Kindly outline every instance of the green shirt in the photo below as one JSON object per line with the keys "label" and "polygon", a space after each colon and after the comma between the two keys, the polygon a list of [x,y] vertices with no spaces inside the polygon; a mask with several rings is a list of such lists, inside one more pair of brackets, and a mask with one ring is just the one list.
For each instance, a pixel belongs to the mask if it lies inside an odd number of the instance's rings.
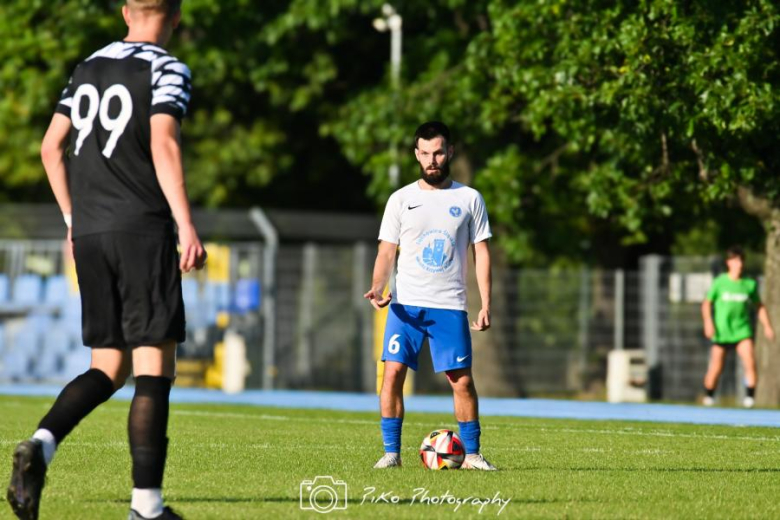
{"label": "green shirt", "polygon": [[757,288],[756,280],[741,278],[733,281],[727,274],[722,274],[715,279],[707,294],[707,299],[714,304],[714,314],[715,334],[712,341],[717,344],[738,342],[744,339],[751,338],[753,334],[750,313],[750,305],[760,305],[760,299]]}

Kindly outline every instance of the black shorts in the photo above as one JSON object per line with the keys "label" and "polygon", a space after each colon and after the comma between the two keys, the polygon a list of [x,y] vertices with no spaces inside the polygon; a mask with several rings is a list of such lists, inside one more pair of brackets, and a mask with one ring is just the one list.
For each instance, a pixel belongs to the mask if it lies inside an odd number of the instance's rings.
{"label": "black shorts", "polygon": [[183,343],[185,336],[185,323],[176,236],[157,237],[118,232],[85,235],[74,239],[74,254],[82,304],[82,334],[84,344],[94,348],[109,347],[128,348],[158,344],[172,340]]}
{"label": "black shorts", "polygon": [[713,341],[711,344],[714,347],[720,347],[725,349],[726,350],[735,350],[739,343],[740,343],[746,339],[752,339],[750,338],[745,338],[736,342],[727,342],[729,343],[723,342],[717,343]]}

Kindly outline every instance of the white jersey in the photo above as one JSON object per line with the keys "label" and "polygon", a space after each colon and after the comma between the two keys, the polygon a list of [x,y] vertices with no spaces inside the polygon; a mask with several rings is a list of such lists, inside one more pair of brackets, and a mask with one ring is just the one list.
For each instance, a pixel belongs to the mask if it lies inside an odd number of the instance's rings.
{"label": "white jersey", "polygon": [[395,298],[400,304],[441,309],[467,310],[466,282],[468,245],[486,240],[492,236],[484,201],[479,191],[453,181],[449,189],[424,190],[415,182],[400,189],[393,193],[387,203],[381,225],[379,240],[400,245]]}

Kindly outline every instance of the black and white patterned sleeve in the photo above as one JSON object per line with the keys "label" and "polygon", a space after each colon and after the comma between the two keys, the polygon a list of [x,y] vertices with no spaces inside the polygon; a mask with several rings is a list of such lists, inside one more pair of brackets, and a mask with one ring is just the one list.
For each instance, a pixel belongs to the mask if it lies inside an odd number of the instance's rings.
{"label": "black and white patterned sleeve", "polygon": [[171,56],[165,55],[155,59],[152,63],[152,97],[150,115],[159,114],[168,114],[180,121],[186,114],[190,100],[191,90],[191,74],[189,68],[183,63]]}
{"label": "black and white patterned sleeve", "polygon": [[73,98],[73,81],[72,76],[68,84],[64,89],[61,94],[60,99],[56,107],[55,112],[62,114],[70,118],[71,114],[71,109]]}

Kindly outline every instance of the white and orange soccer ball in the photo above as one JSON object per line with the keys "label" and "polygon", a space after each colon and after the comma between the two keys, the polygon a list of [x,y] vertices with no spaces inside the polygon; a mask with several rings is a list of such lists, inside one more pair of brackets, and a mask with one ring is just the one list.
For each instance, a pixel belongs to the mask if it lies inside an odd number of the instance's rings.
{"label": "white and orange soccer ball", "polygon": [[465,457],[465,452],[463,444],[458,434],[450,430],[443,429],[433,431],[424,437],[420,450],[420,456],[424,466],[432,470],[459,469]]}

